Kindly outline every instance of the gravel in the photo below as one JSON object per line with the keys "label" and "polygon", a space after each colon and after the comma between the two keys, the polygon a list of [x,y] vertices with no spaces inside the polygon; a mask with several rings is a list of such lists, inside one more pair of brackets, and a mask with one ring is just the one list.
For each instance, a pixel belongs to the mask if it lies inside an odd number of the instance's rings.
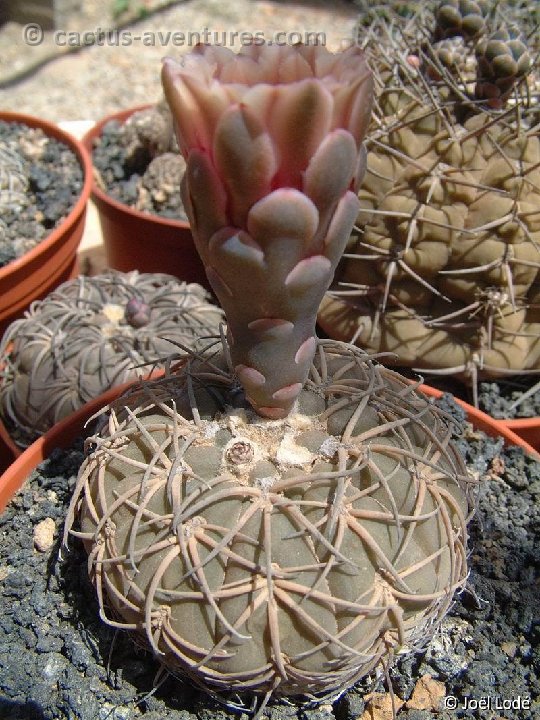
{"label": "gravel", "polygon": [[[60,539],[65,510],[83,454],[81,441],[69,451],[55,451],[31,478],[0,519],[1,544],[0,555],[0,717],[4,720],[130,720],[140,717],[150,720],[224,720],[239,717],[180,680],[167,675],[155,684],[159,666],[149,654],[132,643],[128,635],[111,629],[99,621],[94,593],[87,578],[85,553],[75,540],[68,552],[60,551]],[[389,673],[400,720],[475,718],[540,719],[540,615],[537,601],[540,575],[540,464],[524,456],[520,448],[502,448],[501,443],[467,428],[459,441],[471,467],[480,474],[477,514],[471,525],[470,581],[424,653],[401,656]],[[273,720],[369,720],[390,717],[391,697],[383,672],[358,685],[333,704],[306,709],[280,703],[268,707],[264,716]],[[34,534],[48,517],[55,523],[54,545],[50,551],[37,551]],[[460,411],[445,397],[444,405],[458,415]]]}

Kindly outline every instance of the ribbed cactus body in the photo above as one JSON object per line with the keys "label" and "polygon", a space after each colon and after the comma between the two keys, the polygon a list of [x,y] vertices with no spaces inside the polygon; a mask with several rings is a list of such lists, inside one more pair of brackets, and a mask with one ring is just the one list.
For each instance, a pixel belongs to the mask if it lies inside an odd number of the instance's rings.
{"label": "ribbed cactus body", "polygon": [[[367,48],[376,81],[376,108],[366,141],[368,151],[366,176],[359,193],[361,207],[356,226],[336,274],[336,280],[319,311],[319,323],[330,337],[355,341],[370,351],[396,353],[388,362],[476,378],[540,370],[540,141],[537,124],[538,66],[508,95],[500,84],[496,100],[508,106],[492,107],[493,93],[479,100],[479,81],[486,76],[486,53],[511,65],[508,81],[517,82],[517,61],[527,55],[512,33],[500,33],[501,41],[485,40],[478,52],[485,61],[481,75],[469,76],[476,63],[474,48],[469,47],[467,60],[448,59],[447,48],[426,46],[418,38],[416,48],[409,35],[406,50],[394,34],[381,28]],[[501,46],[505,37],[508,53]]]}
{"label": "ribbed cactus body", "polygon": [[114,386],[138,377],[163,363],[176,349],[175,342],[194,349],[201,336],[218,334],[224,313],[210,301],[210,295],[200,285],[184,283],[169,275],[110,271],[95,277],[80,277],[63,284],[44,299],[33,304],[24,318],[15,321],[9,326],[0,343],[0,415],[17,433],[17,440],[22,444],[27,444],[85,403]]}
{"label": "ribbed cactus body", "polygon": [[89,552],[89,569],[104,614],[113,625],[134,630],[167,666],[215,692],[244,691],[259,694],[325,696],[344,689],[398,650],[424,645],[466,576],[467,472],[451,440],[447,417],[421,398],[402,377],[373,363],[358,349],[327,341],[319,345],[307,382],[289,418],[271,421],[255,415],[222,358],[188,364],[180,375],[143,385],[112,409],[106,429],[88,441],[96,446],[81,470],[68,521],[80,514],[81,535]]}

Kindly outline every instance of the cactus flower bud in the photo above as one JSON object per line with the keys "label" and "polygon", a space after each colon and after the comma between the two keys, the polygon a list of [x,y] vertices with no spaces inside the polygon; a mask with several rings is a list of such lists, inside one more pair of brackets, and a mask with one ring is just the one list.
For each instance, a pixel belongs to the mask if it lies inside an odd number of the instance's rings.
{"label": "cactus flower bud", "polygon": [[144,302],[141,298],[133,297],[126,303],[125,310],[125,319],[128,324],[135,328],[145,327],[150,322],[151,316],[151,309],[148,303]]}
{"label": "cactus flower bud", "polygon": [[253,43],[237,54],[226,48],[200,45],[178,62],[166,58],[162,74],[164,90],[174,118],[179,146],[188,164],[181,189],[197,248],[205,265],[208,278],[225,311],[228,323],[228,341],[235,373],[254,409],[263,416],[275,419],[287,416],[304,383],[316,349],[315,324],[318,307],[331,280],[358,213],[359,203],[355,191],[365,171],[363,140],[371,114],[372,78],[362,51],[356,46],[334,55],[321,46],[273,46]]}

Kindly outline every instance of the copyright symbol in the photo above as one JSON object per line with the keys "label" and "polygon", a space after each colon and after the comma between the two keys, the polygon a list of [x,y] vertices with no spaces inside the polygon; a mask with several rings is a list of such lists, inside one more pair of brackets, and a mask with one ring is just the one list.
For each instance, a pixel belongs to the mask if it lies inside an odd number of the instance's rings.
{"label": "copyright symbol", "polygon": [[37,23],[29,23],[24,26],[22,30],[22,34],[23,40],[27,45],[32,46],[38,46],[43,42],[44,34],[42,27]]}
{"label": "copyright symbol", "polygon": [[456,697],[451,695],[449,696],[445,696],[444,699],[444,709],[455,710],[457,707],[458,702]]}

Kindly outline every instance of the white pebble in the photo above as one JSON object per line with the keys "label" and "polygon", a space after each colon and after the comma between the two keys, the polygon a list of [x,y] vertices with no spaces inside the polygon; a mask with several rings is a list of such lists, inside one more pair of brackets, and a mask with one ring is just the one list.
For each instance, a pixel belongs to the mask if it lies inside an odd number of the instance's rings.
{"label": "white pebble", "polygon": [[47,518],[35,525],[34,532],[34,545],[37,550],[41,552],[46,552],[51,548],[54,542],[55,528],[55,521],[51,518]]}

